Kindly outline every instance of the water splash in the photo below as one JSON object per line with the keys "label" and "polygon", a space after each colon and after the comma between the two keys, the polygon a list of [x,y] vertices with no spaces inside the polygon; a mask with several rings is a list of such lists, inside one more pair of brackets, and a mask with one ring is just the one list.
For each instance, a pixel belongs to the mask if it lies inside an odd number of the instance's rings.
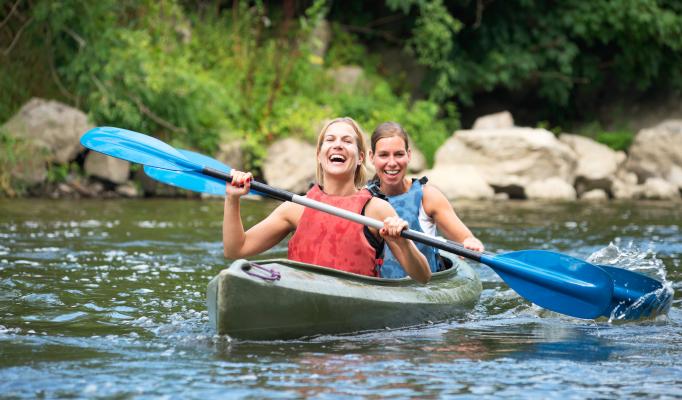
{"label": "water splash", "polygon": [[663,282],[667,282],[665,265],[661,259],[657,258],[652,245],[645,250],[641,249],[638,245],[630,241],[623,247],[619,247],[620,241],[618,238],[606,247],[597,251],[588,257],[587,261],[596,264],[616,265],[618,267],[656,277]]}
{"label": "water splash", "polygon": [[[609,317],[609,322],[629,320],[636,320],[642,318],[653,318],[666,315],[670,308],[674,294],[672,283],[666,280],[666,270],[663,261],[657,257],[651,246],[644,251],[630,241],[624,250],[612,242],[608,246],[595,252],[588,258],[589,262],[600,265],[615,265],[625,270],[637,272],[649,277],[653,276],[658,277],[661,282],[661,286],[654,290],[648,292],[633,301],[622,301],[614,307]],[[613,274],[616,285],[621,285],[627,288],[628,284],[625,278],[621,283],[617,278],[617,274]]]}

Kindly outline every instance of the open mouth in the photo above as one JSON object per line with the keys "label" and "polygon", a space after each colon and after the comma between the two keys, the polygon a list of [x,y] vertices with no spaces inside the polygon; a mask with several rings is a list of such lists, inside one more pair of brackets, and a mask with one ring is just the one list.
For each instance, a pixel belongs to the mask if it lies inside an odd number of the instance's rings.
{"label": "open mouth", "polygon": [[346,157],[342,155],[338,154],[334,154],[329,157],[329,161],[332,163],[338,164],[342,164],[346,161]]}
{"label": "open mouth", "polygon": [[400,172],[400,170],[385,170],[383,171],[386,175],[393,176],[398,175]]}

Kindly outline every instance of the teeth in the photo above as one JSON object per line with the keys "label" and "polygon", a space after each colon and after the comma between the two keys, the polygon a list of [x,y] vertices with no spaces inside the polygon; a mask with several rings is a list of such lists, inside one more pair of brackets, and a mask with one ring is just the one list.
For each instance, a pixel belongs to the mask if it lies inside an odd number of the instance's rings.
{"label": "teeth", "polygon": [[396,175],[401,171],[397,170],[384,170],[384,174],[385,173],[388,175]]}
{"label": "teeth", "polygon": [[332,155],[329,159],[331,160],[329,161],[336,162],[334,161],[344,162],[346,158],[340,155]]}

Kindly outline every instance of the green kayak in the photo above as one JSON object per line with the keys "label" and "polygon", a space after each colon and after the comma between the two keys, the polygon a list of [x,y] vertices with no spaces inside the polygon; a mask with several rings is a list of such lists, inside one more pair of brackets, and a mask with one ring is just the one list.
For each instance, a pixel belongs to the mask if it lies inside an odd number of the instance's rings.
{"label": "green kayak", "polygon": [[391,280],[362,276],[322,267],[281,259],[255,261],[237,260],[211,280],[208,286],[207,302],[210,321],[217,333],[241,339],[265,340],[290,339],[323,334],[340,334],[391,328],[398,328],[439,321],[463,315],[477,303],[482,289],[478,275],[466,262],[452,257],[453,266],[447,270],[433,274],[432,280],[425,286],[408,278]]}

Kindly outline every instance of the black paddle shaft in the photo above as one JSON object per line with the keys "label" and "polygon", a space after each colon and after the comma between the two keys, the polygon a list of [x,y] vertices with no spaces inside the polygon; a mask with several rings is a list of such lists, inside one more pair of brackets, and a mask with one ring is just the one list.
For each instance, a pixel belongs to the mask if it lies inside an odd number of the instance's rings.
{"label": "black paddle shaft", "polygon": [[[255,190],[278,200],[285,201],[292,201],[294,194],[285,190],[274,188],[270,186],[254,180],[251,180],[251,187]],[[228,182],[232,181],[231,175],[214,169],[209,167],[205,167],[201,170],[203,174],[209,176]]]}

